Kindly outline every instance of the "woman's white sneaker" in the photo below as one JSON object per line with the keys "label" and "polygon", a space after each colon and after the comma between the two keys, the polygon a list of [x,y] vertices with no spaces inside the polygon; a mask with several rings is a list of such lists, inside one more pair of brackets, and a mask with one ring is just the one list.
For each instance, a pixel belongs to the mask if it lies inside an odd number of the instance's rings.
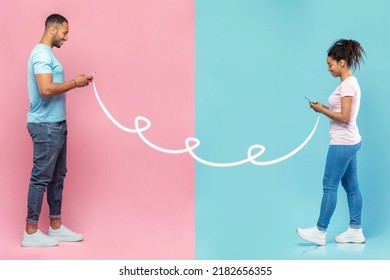
{"label": "woman's white sneaker", "polygon": [[316,244],[322,246],[326,244],[326,232],[324,231],[320,231],[316,226],[309,228],[298,228],[297,230],[297,234],[304,240],[308,242],[311,242]]}
{"label": "woman's white sneaker", "polygon": [[361,228],[357,229],[353,228],[348,228],[348,230],[336,236],[335,237],[335,241],[338,243],[363,243],[365,242],[365,238],[363,234],[363,232]]}

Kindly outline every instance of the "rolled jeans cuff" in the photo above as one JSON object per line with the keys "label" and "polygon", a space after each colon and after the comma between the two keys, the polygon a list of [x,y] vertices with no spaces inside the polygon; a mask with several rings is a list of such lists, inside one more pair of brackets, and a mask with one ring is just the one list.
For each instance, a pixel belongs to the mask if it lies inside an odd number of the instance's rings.
{"label": "rolled jeans cuff", "polygon": [[28,224],[33,225],[37,225],[38,223],[38,221],[29,219],[27,217],[26,222]]}
{"label": "rolled jeans cuff", "polygon": [[61,215],[49,215],[49,218],[52,219],[60,219],[61,217]]}

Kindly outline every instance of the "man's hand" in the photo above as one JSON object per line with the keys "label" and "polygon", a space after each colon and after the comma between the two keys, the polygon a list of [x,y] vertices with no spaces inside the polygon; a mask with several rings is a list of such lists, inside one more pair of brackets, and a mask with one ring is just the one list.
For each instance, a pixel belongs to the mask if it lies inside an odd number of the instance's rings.
{"label": "man's hand", "polygon": [[93,77],[82,74],[74,78],[73,81],[75,82],[75,86],[79,88],[82,87],[88,86],[89,84],[93,79]]}

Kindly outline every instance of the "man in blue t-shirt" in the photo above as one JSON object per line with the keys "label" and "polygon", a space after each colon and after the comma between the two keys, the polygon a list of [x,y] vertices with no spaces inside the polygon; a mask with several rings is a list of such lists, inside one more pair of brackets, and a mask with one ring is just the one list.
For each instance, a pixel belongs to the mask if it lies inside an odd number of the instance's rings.
{"label": "man in blue t-shirt", "polygon": [[[57,246],[62,241],[83,241],[83,236],[68,229],[62,223],[61,217],[62,195],[63,186],[66,170],[67,125],[66,120],[66,92],[75,88],[87,86],[92,80],[92,76],[80,75],[69,81],[65,81],[63,67],[53,54],[52,47],[60,48],[68,38],[68,21],[61,15],[53,14],[46,19],[45,30],[40,43],[35,46],[30,55],[28,62],[28,92],[30,103],[29,111],[27,117],[27,127],[33,142],[33,167],[29,186],[26,225],[21,244],[22,246],[35,247]],[[49,207],[50,226],[47,235],[38,230],[38,223],[45,191],[47,191],[47,199]]]}

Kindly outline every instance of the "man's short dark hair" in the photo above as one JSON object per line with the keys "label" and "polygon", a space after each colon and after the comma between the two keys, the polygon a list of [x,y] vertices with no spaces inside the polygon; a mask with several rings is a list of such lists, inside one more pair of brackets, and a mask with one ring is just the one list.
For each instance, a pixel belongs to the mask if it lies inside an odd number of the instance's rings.
{"label": "man's short dark hair", "polygon": [[47,28],[52,25],[54,24],[58,24],[62,25],[64,22],[68,23],[67,19],[63,16],[58,14],[52,14],[46,19],[45,24],[45,28]]}

